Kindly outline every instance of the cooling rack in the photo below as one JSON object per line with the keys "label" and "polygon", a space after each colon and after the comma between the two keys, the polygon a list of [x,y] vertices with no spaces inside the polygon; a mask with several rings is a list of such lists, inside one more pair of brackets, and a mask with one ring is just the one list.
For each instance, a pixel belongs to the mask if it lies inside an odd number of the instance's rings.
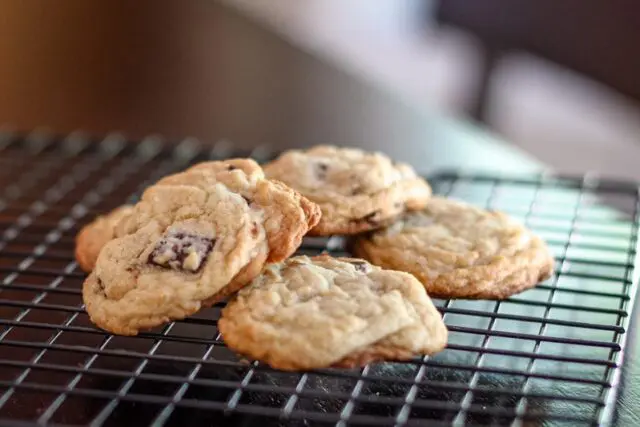
{"label": "cooling rack", "polygon": [[[537,425],[602,425],[612,420],[628,326],[636,290],[634,271],[638,230],[638,186],[630,183],[547,176],[513,177],[443,173],[428,177],[436,192],[493,209],[500,209],[523,221],[548,241],[558,260],[554,276],[534,289],[503,301],[435,300],[450,331],[450,343],[443,353],[402,363],[371,364],[359,370],[330,369],[301,373],[284,373],[237,357],[225,348],[216,326],[221,304],[192,317],[133,337],[114,337],[92,327],[83,309],[80,290],[84,276],[73,259],[73,240],[80,227],[98,214],[135,199],[144,187],[162,176],[202,160],[238,156],[267,160],[272,154],[263,148],[240,154],[223,143],[205,147],[192,140],[169,146],[154,136],[132,145],[115,133],[97,141],[77,133],[61,138],[33,133],[24,138],[0,133],[0,425],[157,425],[274,426]],[[312,254],[324,251],[346,255],[341,239],[306,239],[299,253]]]}

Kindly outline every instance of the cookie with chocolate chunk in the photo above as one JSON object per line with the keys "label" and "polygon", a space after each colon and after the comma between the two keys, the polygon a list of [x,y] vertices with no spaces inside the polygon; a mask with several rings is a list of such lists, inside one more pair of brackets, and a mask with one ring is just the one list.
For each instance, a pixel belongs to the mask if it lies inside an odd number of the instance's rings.
{"label": "cookie with chocolate chunk", "polygon": [[83,296],[87,311],[92,321],[101,328],[117,334],[134,335],[141,329],[150,328],[172,320],[184,318],[238,290],[258,274],[266,263],[279,262],[293,253],[310,227],[316,224],[321,214],[318,207],[283,184],[265,178],[261,168],[251,159],[236,159],[227,161],[209,162],[163,179],[146,190],[130,215],[119,222],[122,235],[106,243],[100,252],[94,269],[84,283]]}
{"label": "cookie with chocolate chunk", "polygon": [[104,215],[99,216],[91,222],[83,227],[76,237],[75,246],[75,257],[81,269],[88,273],[94,268],[96,260],[103,246],[112,239],[119,236],[119,230],[118,225],[121,220],[129,215],[133,210],[133,206],[125,205],[119,207]]}
{"label": "cookie with chocolate chunk", "polygon": [[[76,237],[75,246],[75,257],[81,269],[88,273],[94,268],[96,260],[103,246],[112,239],[118,237],[122,237],[125,233],[126,227],[120,226],[121,221],[133,212],[133,206],[125,205],[115,209],[104,215],[99,216],[91,222],[83,227]],[[230,169],[240,168],[248,174],[263,174],[262,169],[256,164],[248,164],[236,165],[230,164],[223,167]],[[202,162],[190,167],[187,171],[194,170],[205,170],[210,169],[215,170],[219,168],[218,162]],[[163,178],[163,182],[168,182],[173,178]]]}
{"label": "cookie with chocolate chunk", "polygon": [[406,360],[422,354],[432,354],[443,349],[447,341],[447,330],[439,313],[416,278],[406,273],[382,269],[362,260],[321,255],[316,257],[298,256],[268,267],[248,286],[240,291],[223,310],[218,326],[225,342],[231,349],[245,356],[264,362],[277,369],[294,371],[333,367],[354,367],[381,360]]}
{"label": "cookie with chocolate chunk", "polygon": [[532,232],[503,213],[481,209],[465,203],[434,196],[424,210],[407,214],[391,227],[358,237],[353,247],[354,253],[379,266],[412,273],[423,283],[430,296],[441,298],[502,299],[532,287],[551,276],[554,265],[554,259],[545,242]]}
{"label": "cookie with chocolate chunk", "polygon": [[322,211],[322,217],[318,225],[310,231],[310,235],[354,234],[376,229],[389,224],[401,214],[408,210],[417,210],[423,208],[431,195],[431,190],[426,181],[416,175],[415,171],[407,164],[395,163],[382,153],[372,153],[352,148],[341,148],[323,145],[306,150],[293,150],[285,152],[281,156],[263,167],[267,177],[281,181],[298,191],[304,196],[319,205]]}

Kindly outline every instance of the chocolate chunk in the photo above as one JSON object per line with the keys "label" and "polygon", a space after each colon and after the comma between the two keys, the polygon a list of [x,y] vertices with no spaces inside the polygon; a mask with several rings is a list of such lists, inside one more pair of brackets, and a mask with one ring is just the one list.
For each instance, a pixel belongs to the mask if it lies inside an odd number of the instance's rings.
{"label": "chocolate chunk", "polygon": [[358,222],[366,222],[373,225],[377,225],[378,221],[378,217],[381,212],[380,210],[376,210],[360,218],[351,219],[353,220],[351,221]]}
{"label": "chocolate chunk", "polygon": [[316,163],[315,168],[316,166],[316,176],[320,179],[325,179],[326,177],[326,173],[328,169],[328,165],[325,163]]}
{"label": "chocolate chunk", "polygon": [[366,273],[370,271],[370,266],[367,262],[361,261],[348,261],[353,265],[354,265],[355,270],[364,273]]}
{"label": "chocolate chunk", "polygon": [[157,244],[149,256],[148,263],[165,268],[170,268],[179,271],[197,272],[202,268],[215,243],[215,239],[208,238],[191,233],[173,230],[167,233]]}
{"label": "chocolate chunk", "polygon": [[104,284],[100,278],[98,278],[96,279],[97,289],[97,293],[102,294],[100,295],[106,296],[106,293]]}
{"label": "chocolate chunk", "polygon": [[242,197],[246,202],[249,206],[252,202],[253,201],[249,198],[243,195]]}
{"label": "chocolate chunk", "polygon": [[236,166],[232,165],[228,165],[227,168],[228,171],[232,171],[238,169]]}

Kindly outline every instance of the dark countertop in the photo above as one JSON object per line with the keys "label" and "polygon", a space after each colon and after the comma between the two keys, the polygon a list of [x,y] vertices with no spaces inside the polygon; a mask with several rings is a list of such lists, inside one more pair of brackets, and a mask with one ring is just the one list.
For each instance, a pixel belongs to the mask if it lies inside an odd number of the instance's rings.
{"label": "dark countertop", "polygon": [[[0,1],[0,16],[6,17],[0,37],[0,121],[21,131],[44,125],[59,133],[80,129],[97,134],[119,129],[136,140],[150,133],[160,133],[171,139],[193,136],[205,141],[228,139],[241,148],[266,143],[278,149],[329,142],[382,150],[399,159],[412,163],[421,173],[444,168],[483,169],[497,173],[541,171],[544,166],[517,149],[472,125],[413,108],[373,85],[359,80],[295,48],[273,34],[229,10],[209,0],[180,3],[142,1],[133,3],[104,1],[88,2],[74,0],[55,5],[43,2],[38,5]],[[621,379],[626,385],[619,397],[620,425],[639,425],[640,421],[635,413],[640,403],[637,339],[629,335],[632,344],[626,352],[627,365]]]}

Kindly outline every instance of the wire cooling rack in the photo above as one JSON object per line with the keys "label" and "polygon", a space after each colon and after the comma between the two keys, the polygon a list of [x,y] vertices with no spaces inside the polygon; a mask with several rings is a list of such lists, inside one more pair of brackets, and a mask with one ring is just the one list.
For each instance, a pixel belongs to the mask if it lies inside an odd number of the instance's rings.
{"label": "wire cooling rack", "polygon": [[[634,266],[638,229],[638,187],[631,184],[551,177],[515,178],[453,174],[431,176],[435,192],[511,213],[547,239],[558,260],[554,276],[536,288],[504,301],[435,300],[451,333],[448,348],[439,354],[402,363],[383,363],[352,370],[327,369],[305,373],[283,373],[254,362],[239,359],[224,346],[216,326],[220,305],[136,337],[114,337],[92,327],[83,309],[80,289],[84,278],[73,259],[74,234],[95,215],[135,198],[146,185],[169,173],[205,159],[249,155],[264,161],[270,154],[262,148],[249,153],[232,152],[223,143],[205,149],[189,139],[169,149],[154,137],[133,146],[116,134],[97,142],[78,134],[58,139],[33,133],[24,139],[0,134],[0,425],[38,424],[139,426],[146,425],[278,426],[417,425],[599,425],[612,419],[625,339],[635,293]],[[325,251],[345,255],[341,239],[307,239],[299,252],[309,254]]]}

